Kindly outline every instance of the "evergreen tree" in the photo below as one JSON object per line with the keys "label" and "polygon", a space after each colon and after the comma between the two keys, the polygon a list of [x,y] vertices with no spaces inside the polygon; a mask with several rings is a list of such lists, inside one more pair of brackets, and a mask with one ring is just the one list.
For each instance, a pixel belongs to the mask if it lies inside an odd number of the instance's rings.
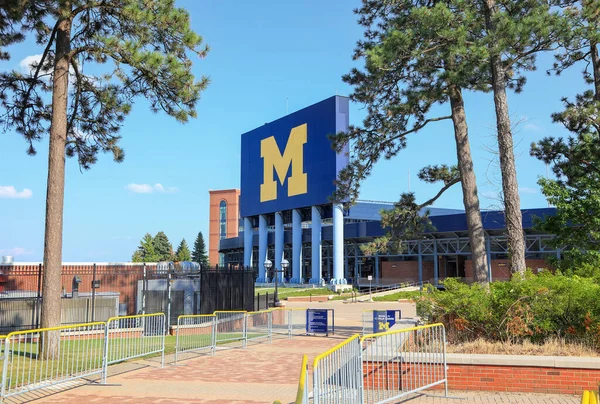
{"label": "evergreen tree", "polygon": [[[503,199],[507,232],[509,256],[512,272],[524,274],[526,269],[525,258],[525,246],[512,134],[506,90],[511,87],[519,93],[525,83],[525,79],[520,72],[535,69],[535,57],[537,52],[550,50],[557,46],[558,41],[568,33],[566,21],[556,11],[551,11],[547,0],[479,0],[482,9],[479,13],[485,20],[485,35],[483,39],[489,53],[484,60],[488,63],[490,88],[493,93],[496,116],[499,159],[502,179]],[[479,58],[478,47],[475,52],[468,48],[469,57]]]}
{"label": "evergreen tree", "polygon": [[157,262],[158,261],[170,261],[174,259],[173,249],[171,244],[168,238],[164,232],[160,231],[156,235],[153,240],[153,246]]}
{"label": "evergreen tree", "polygon": [[147,232],[141,241],[140,245],[134,253],[132,259],[133,262],[155,262],[159,261],[156,253],[154,247],[154,240],[152,236]]}
{"label": "evergreen tree", "polygon": [[[456,178],[447,183],[448,177],[442,173],[454,172],[461,182],[473,261],[475,281],[485,283],[487,279],[487,258],[474,169],[470,149],[462,89],[467,88],[483,90],[477,86],[485,72],[476,69],[471,59],[465,57],[466,46],[475,51],[469,29],[478,26],[482,29],[479,17],[462,3],[449,5],[442,1],[401,0],[393,2],[382,0],[363,0],[363,6],[356,11],[359,16],[359,22],[365,29],[364,39],[358,43],[354,59],[365,59],[365,70],[353,69],[343,80],[355,87],[351,99],[366,105],[368,114],[361,127],[351,127],[347,133],[338,134],[334,139],[336,149],[339,153],[350,142],[352,150],[351,162],[339,175],[335,200],[353,202],[358,196],[360,184],[371,172],[373,165],[382,157],[390,159],[406,147],[408,135],[416,133],[428,125],[444,120],[452,120],[457,150],[457,168],[452,170],[442,167],[429,167],[421,174],[428,182],[445,181],[444,191]],[[394,210],[400,210],[400,227],[420,221],[409,217],[419,214],[412,196],[404,195]],[[446,115],[435,115],[431,112],[434,106],[450,104]],[[480,54],[486,54],[483,43],[478,50]],[[404,232],[397,232],[399,238]],[[443,110],[436,106],[435,111]]]}
{"label": "evergreen tree", "polygon": [[207,254],[206,247],[202,232],[199,232],[196,239],[194,244],[194,248],[192,254],[192,260],[200,264],[203,269],[209,266],[208,256]]}
{"label": "evergreen tree", "polygon": [[189,248],[185,239],[182,239],[181,243],[179,245],[175,254],[177,262],[178,261],[191,261],[191,254]]}
{"label": "evergreen tree", "polygon": [[570,36],[563,42],[553,70],[558,74],[573,66],[582,65],[584,80],[592,88],[576,96],[574,102],[564,97],[565,110],[552,115],[553,121],[564,125],[572,134],[568,139],[549,137],[544,138],[537,144],[532,144],[531,154],[547,164],[551,164],[556,178],[539,180],[543,193],[557,209],[557,215],[545,218],[538,223],[540,229],[556,235],[552,242],[555,247],[563,249],[564,266],[580,266],[586,262],[596,266],[600,260],[598,245],[600,238],[598,217],[600,213],[600,119],[600,58],[599,54],[600,34],[600,0],[585,0],[583,1],[561,1],[557,4],[562,7],[571,25]]}
{"label": "evergreen tree", "polygon": [[[193,75],[189,52],[203,57],[208,50],[202,46],[202,38],[191,29],[189,13],[174,6],[174,0],[112,0],[28,1],[14,2],[7,3],[18,8],[9,15],[23,17],[17,31],[24,37],[33,37],[43,48],[39,62],[35,63],[30,73],[15,71],[0,73],[0,124],[4,130],[13,129],[24,136],[29,146],[28,153],[35,154],[34,143],[49,134],[49,148],[44,251],[44,297],[41,313],[41,328],[60,325],[60,310],[65,157],[77,157],[81,169],[89,169],[97,160],[99,152],[111,152],[116,162],[122,161],[125,155],[118,145],[120,128],[136,97],[140,96],[146,100],[153,111],[164,111],[182,123],[196,116],[195,105],[208,82],[206,78],[196,81]],[[21,38],[4,39],[9,32],[4,22],[0,32],[3,36],[0,51],[7,57],[5,45]],[[58,339],[54,338],[46,346],[45,355],[56,351]]]}

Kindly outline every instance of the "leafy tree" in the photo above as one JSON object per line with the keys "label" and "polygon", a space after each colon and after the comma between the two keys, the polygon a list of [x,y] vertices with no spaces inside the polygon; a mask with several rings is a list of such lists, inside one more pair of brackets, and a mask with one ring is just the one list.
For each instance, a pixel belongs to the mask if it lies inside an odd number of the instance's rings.
{"label": "leafy tree", "polygon": [[[347,133],[338,134],[334,139],[335,148],[340,152],[348,142],[352,145],[351,163],[339,174],[337,191],[333,199],[354,202],[358,196],[360,184],[371,172],[373,165],[382,157],[390,160],[406,147],[408,135],[417,133],[428,125],[444,120],[452,120],[457,150],[457,173],[461,181],[474,267],[474,277],[477,282],[487,282],[487,258],[474,169],[470,149],[462,89],[467,88],[482,90],[476,83],[486,82],[475,75],[472,60],[464,57],[466,46],[472,42],[468,28],[481,23],[476,12],[456,10],[454,2],[409,0],[390,2],[382,0],[363,0],[362,7],[355,11],[359,16],[359,24],[365,28],[364,39],[358,42],[353,59],[365,59],[365,70],[353,69],[343,80],[355,87],[351,99],[366,105],[368,114],[361,127],[351,127]],[[402,196],[398,206],[402,210],[399,228],[403,227],[402,221],[415,223],[409,216],[418,213],[413,196]],[[435,105],[449,105],[447,115],[434,115],[431,111]],[[431,183],[444,178],[434,176],[445,171],[435,167],[429,170]],[[485,54],[486,50],[483,44],[478,51]],[[475,52],[474,45],[470,45],[471,52]]]}
{"label": "leafy tree", "polygon": [[177,249],[175,256],[177,261],[191,261],[191,254],[189,248],[184,238],[181,242]]}
{"label": "leafy tree", "polygon": [[152,236],[147,232],[143,239],[141,240],[140,245],[134,253],[132,259],[133,262],[155,262],[160,261],[155,251],[154,244],[154,240]]}
{"label": "leafy tree", "polygon": [[158,261],[171,261],[174,257],[172,245],[164,232],[160,231],[156,235],[153,240],[153,246],[157,262]]}
{"label": "leafy tree", "polygon": [[[535,57],[537,52],[553,49],[559,41],[568,31],[565,21],[557,12],[551,11],[547,0],[479,0],[482,9],[480,14],[485,20],[485,35],[483,39],[489,53],[483,60],[488,64],[490,89],[493,93],[496,116],[500,166],[502,177],[503,198],[507,231],[509,255],[512,272],[523,274],[526,270],[525,257],[525,247],[513,142],[506,89],[511,88],[520,93],[525,82],[521,72],[535,69]],[[479,46],[475,44],[476,52],[468,51],[472,56],[479,57]]]}
{"label": "leafy tree", "polygon": [[196,239],[194,244],[194,248],[192,254],[192,261],[200,263],[201,267],[205,268],[209,266],[208,256],[207,254],[206,247],[202,232],[199,232]]}
{"label": "leafy tree", "polygon": [[[181,122],[196,116],[195,105],[208,81],[203,77],[197,82],[192,73],[189,52],[203,57],[208,49],[202,46],[202,38],[191,29],[189,13],[174,6],[174,0],[87,0],[22,1],[15,3],[10,15],[26,17],[13,32],[4,26],[0,32],[28,36],[33,35],[43,50],[40,61],[34,64],[31,72],[25,74],[15,71],[0,73],[0,124],[23,135],[29,144],[28,153],[35,154],[34,143],[49,133],[49,149],[44,254],[44,297],[41,316],[41,327],[52,327],[60,324],[60,276],[62,256],[62,234],[65,168],[65,157],[77,157],[80,167],[87,170],[96,162],[99,152],[112,152],[115,162],[123,161],[124,153],[118,145],[120,128],[136,97],[141,96],[149,102],[152,111],[163,111]],[[53,352],[53,345],[47,345],[49,352]],[[2,39],[1,48],[7,43]]]}
{"label": "leafy tree", "polygon": [[571,35],[562,43],[561,52],[557,54],[553,71],[559,74],[575,65],[584,65],[583,78],[592,88],[576,96],[574,101],[563,98],[565,110],[552,115],[553,121],[564,125],[572,134],[568,139],[547,137],[532,145],[531,154],[547,164],[551,164],[556,179],[539,179],[543,193],[557,209],[557,215],[540,221],[539,228],[557,235],[553,242],[556,247],[565,249],[563,253],[566,260],[561,267],[579,266],[589,263],[599,263],[598,244],[599,236],[597,218],[600,213],[600,150],[598,146],[600,139],[600,60],[598,46],[600,42],[600,0],[585,0],[580,2],[572,1],[557,2],[563,9],[571,25]]}

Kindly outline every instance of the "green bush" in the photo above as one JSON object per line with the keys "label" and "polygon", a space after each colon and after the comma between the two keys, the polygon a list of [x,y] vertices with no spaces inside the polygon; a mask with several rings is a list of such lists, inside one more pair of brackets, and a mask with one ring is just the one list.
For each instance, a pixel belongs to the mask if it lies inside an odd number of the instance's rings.
{"label": "green bush", "polygon": [[428,321],[445,323],[448,331],[448,339],[452,342],[462,342],[482,338],[492,341],[505,341],[518,342],[527,339],[533,342],[542,342],[551,337],[565,338],[593,344],[596,348],[600,347],[600,298],[600,286],[591,278],[585,278],[575,275],[571,277],[558,273],[543,272],[538,275],[528,272],[524,278],[517,276],[510,281],[493,283],[487,288],[477,284],[469,286],[454,279],[447,279],[444,284],[446,291],[435,291],[422,297],[417,304],[417,313]]}

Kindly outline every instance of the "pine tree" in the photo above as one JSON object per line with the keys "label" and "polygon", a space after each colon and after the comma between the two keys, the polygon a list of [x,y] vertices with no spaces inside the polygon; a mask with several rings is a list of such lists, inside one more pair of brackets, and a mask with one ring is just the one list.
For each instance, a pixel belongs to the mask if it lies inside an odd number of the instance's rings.
{"label": "pine tree", "polygon": [[177,262],[178,261],[191,261],[191,254],[189,248],[185,239],[182,239],[181,243],[179,245],[175,254]]}
{"label": "pine tree", "polygon": [[574,66],[582,65],[584,81],[592,87],[582,94],[578,94],[573,101],[563,97],[565,110],[552,115],[553,121],[564,125],[572,134],[568,139],[547,137],[531,146],[531,154],[551,166],[556,178],[539,180],[543,193],[551,204],[557,207],[556,215],[544,218],[537,225],[542,230],[557,235],[551,242],[555,247],[563,249],[564,263],[559,263],[559,267],[578,267],[588,262],[595,268],[600,261],[598,250],[598,242],[600,238],[598,215],[600,211],[600,149],[598,145],[600,141],[600,58],[599,54],[600,34],[600,0],[585,0],[583,1],[563,1],[559,2],[571,26],[570,33],[561,44],[561,50],[556,55],[557,60],[552,70],[558,74]]}
{"label": "pine tree", "polygon": [[132,262],[155,262],[159,261],[156,253],[154,247],[154,240],[152,236],[147,232],[141,241],[139,246],[134,253],[132,257]]}
{"label": "pine tree", "polygon": [[[347,133],[338,134],[333,140],[338,153],[350,142],[352,149],[351,163],[339,174],[334,200],[353,202],[358,196],[360,184],[371,172],[373,165],[381,158],[391,159],[406,147],[409,135],[417,133],[425,127],[443,120],[452,120],[457,150],[457,167],[453,171],[461,182],[473,261],[475,282],[487,283],[487,258],[474,169],[470,149],[462,89],[477,87],[480,77],[474,77],[479,70],[475,71],[471,60],[464,57],[466,46],[472,46],[468,28],[481,23],[476,13],[459,11],[443,2],[424,2],[417,0],[403,0],[392,2],[381,0],[363,0],[363,6],[355,12],[359,15],[359,22],[365,29],[364,39],[358,43],[354,59],[365,59],[365,70],[354,69],[343,79],[354,87],[351,98],[366,105],[368,114],[361,127],[351,127]],[[401,222],[416,223],[410,216],[418,215],[412,195],[404,195],[397,206],[402,210]],[[430,182],[449,180],[437,175],[446,171],[441,167],[430,167],[422,176]],[[446,115],[435,115],[431,112],[434,106],[450,104]],[[479,51],[485,54],[485,48],[481,46]],[[446,183],[443,190],[450,188]]]}
{"label": "pine tree", "polygon": [[203,269],[209,267],[208,255],[207,254],[206,247],[202,232],[199,232],[196,239],[194,244],[194,248],[192,254],[192,260],[199,263]]}
{"label": "pine tree", "polygon": [[[525,80],[521,72],[535,69],[535,59],[536,53],[553,49],[568,30],[565,19],[556,12],[551,10],[547,0],[479,0],[482,7],[480,14],[485,20],[485,35],[483,39],[489,54],[485,59],[488,64],[490,88],[493,93],[496,116],[499,157],[502,180],[503,198],[507,231],[509,256],[512,272],[523,275],[526,269],[525,256],[525,245],[513,143],[510,117],[506,89],[513,88],[517,93],[522,90]],[[473,57],[481,56],[474,52]]]}
{"label": "pine tree", "polygon": [[[65,157],[77,157],[81,169],[89,169],[96,161],[100,152],[112,152],[115,161],[120,162],[125,156],[118,145],[120,128],[134,101],[138,96],[143,98],[153,111],[163,111],[181,123],[196,115],[195,107],[201,92],[209,84],[206,78],[195,81],[189,54],[204,56],[208,50],[202,46],[202,38],[191,29],[189,13],[174,6],[174,0],[141,1],[137,0],[82,0],[54,1],[41,2],[27,1],[16,2],[16,15],[23,15],[18,31],[25,37],[33,37],[43,49],[40,61],[34,64],[29,74],[13,71],[0,74],[0,125],[4,129],[13,129],[24,136],[28,144],[28,154],[35,154],[34,143],[49,134],[49,147],[44,250],[44,296],[41,313],[41,328],[60,325],[60,310]],[[48,353],[56,351],[57,339],[46,345]],[[6,52],[3,39],[1,52]],[[7,33],[6,26],[0,32]]]}
{"label": "pine tree", "polygon": [[153,240],[153,246],[157,261],[172,261],[174,257],[173,250],[172,246],[168,238],[164,232],[160,231],[156,235]]}

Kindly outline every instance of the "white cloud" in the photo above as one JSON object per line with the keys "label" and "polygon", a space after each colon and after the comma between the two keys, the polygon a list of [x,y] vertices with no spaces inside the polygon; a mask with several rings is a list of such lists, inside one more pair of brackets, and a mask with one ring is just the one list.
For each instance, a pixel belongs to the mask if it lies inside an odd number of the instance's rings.
{"label": "white cloud", "polygon": [[20,192],[17,191],[14,186],[0,186],[0,198],[17,199],[27,199],[32,197],[32,190],[25,188]]}
{"label": "white cloud", "polygon": [[537,194],[538,192],[539,191],[535,188],[525,187],[519,187],[519,192],[526,194]]}
{"label": "white cloud", "polygon": [[153,185],[147,184],[137,184],[131,183],[133,184],[128,184],[125,188],[129,191],[135,193],[149,194],[150,193],[174,193],[178,191],[177,187],[164,187],[161,183],[157,183]]}
{"label": "white cloud", "polygon": [[543,130],[543,128],[542,127],[532,123],[528,123],[523,126],[524,130],[532,132],[542,132]]}
{"label": "white cloud", "polygon": [[0,249],[0,253],[1,255],[20,256],[32,255],[32,252],[25,249],[26,248],[19,247],[15,247],[11,249]]}

